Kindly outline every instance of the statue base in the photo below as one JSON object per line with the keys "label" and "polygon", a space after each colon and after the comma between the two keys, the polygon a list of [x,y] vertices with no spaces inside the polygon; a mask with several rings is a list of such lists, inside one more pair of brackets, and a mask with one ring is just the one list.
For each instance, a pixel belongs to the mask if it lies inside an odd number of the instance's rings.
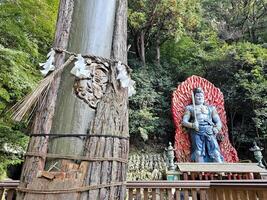
{"label": "statue base", "polygon": [[166,174],[167,176],[167,180],[171,181],[182,180],[230,180],[253,179],[266,179],[267,170],[259,167],[257,163],[175,163],[176,169],[174,170],[167,170]]}

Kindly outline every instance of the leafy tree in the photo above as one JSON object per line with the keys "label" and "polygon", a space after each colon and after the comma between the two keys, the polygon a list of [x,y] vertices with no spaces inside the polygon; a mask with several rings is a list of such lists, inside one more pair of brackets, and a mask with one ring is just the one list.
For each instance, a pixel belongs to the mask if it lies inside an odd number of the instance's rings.
{"label": "leafy tree", "polygon": [[242,142],[249,141],[250,142],[256,138],[262,137],[266,137],[267,120],[266,115],[266,106],[267,78],[266,74],[267,66],[267,50],[258,45],[255,45],[247,42],[245,43],[239,43],[232,45],[225,45],[222,49],[224,53],[221,54],[221,58],[210,63],[206,76],[219,87],[220,87],[224,94],[225,98],[227,111],[229,118],[231,134],[232,134],[233,140],[237,148]]}
{"label": "leafy tree", "polygon": [[171,94],[173,89],[175,88],[176,82],[175,78],[171,75],[176,75],[173,72],[171,67],[166,64],[162,66],[160,65],[147,65],[144,67],[138,67],[139,63],[133,60],[130,60],[131,65],[134,69],[132,77],[136,82],[136,95],[130,98],[130,131],[132,142],[135,143],[141,139],[145,141],[156,141],[160,143],[165,143],[169,140],[171,140],[174,132],[173,125],[171,120],[170,103]]}
{"label": "leafy tree", "polygon": [[205,11],[205,17],[210,20],[212,25],[217,28],[218,31],[221,38],[227,41],[237,41],[241,39],[244,40],[248,40],[254,43],[267,41],[266,23],[267,21],[267,0],[224,0],[220,1],[210,0],[203,0],[202,6]]}
{"label": "leafy tree", "polygon": [[6,169],[8,165],[20,162],[21,154],[27,143],[27,138],[23,132],[26,132],[25,125],[13,123],[9,118],[7,112],[14,103],[15,103],[33,88],[41,77],[37,67],[38,63],[46,59],[45,54],[51,46],[54,33],[58,1],[46,0],[15,0],[0,1],[0,63],[1,67],[0,76],[0,133],[1,137],[0,146],[0,173],[3,177]]}
{"label": "leafy tree", "polygon": [[145,62],[145,49],[149,49],[152,48],[156,49],[156,59],[159,64],[160,58],[160,46],[167,40],[171,38],[179,38],[182,34],[185,29],[194,29],[198,26],[199,10],[199,5],[197,0],[184,1],[168,0],[152,0],[154,1],[140,0],[136,1],[130,0],[129,3],[129,15],[128,19],[129,23],[129,28],[132,40],[130,43],[132,43],[134,47],[137,58],[140,58],[144,65]]}

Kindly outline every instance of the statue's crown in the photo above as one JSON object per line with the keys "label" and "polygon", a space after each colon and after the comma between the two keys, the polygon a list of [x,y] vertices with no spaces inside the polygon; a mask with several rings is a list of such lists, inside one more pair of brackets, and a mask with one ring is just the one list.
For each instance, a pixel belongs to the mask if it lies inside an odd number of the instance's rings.
{"label": "statue's crown", "polygon": [[197,87],[193,89],[193,93],[195,94],[198,93],[203,93],[204,95],[204,92],[202,88],[201,87]]}

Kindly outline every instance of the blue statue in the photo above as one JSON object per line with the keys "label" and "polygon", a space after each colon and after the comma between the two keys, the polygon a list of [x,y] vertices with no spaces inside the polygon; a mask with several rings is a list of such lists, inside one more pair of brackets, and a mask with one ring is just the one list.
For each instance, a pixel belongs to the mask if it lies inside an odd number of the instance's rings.
{"label": "blue statue", "polygon": [[187,106],[185,112],[183,116],[182,125],[190,129],[191,143],[192,151],[191,157],[193,161],[198,162],[223,162],[223,158],[221,154],[219,146],[217,141],[217,137],[222,127],[222,123],[218,114],[215,107],[210,105],[206,105],[204,99],[204,93],[202,88],[194,88],[192,95],[192,100],[193,104]]}

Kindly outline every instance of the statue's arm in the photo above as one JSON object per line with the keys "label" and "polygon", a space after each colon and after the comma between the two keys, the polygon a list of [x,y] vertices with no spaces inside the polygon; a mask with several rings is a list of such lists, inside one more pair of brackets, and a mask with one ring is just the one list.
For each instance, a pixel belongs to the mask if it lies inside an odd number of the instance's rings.
{"label": "statue's arm", "polygon": [[212,119],[215,125],[214,130],[216,131],[214,131],[216,134],[221,131],[222,128],[222,124],[219,116],[215,107],[213,107],[212,110]]}
{"label": "statue's arm", "polygon": [[185,112],[183,116],[182,125],[185,127],[190,128],[194,128],[193,125],[194,124],[190,122],[191,114],[189,107],[186,107]]}

